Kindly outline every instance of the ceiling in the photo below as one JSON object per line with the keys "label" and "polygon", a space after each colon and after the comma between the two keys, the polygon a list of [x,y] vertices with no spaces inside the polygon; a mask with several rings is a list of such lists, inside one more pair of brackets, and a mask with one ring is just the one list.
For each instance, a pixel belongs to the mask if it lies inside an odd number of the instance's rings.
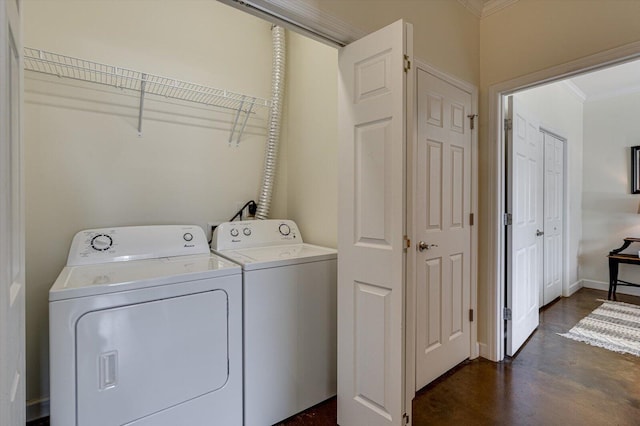
{"label": "ceiling", "polygon": [[573,89],[579,89],[586,101],[590,101],[609,97],[618,96],[627,93],[640,92],[640,61],[633,61],[621,65],[615,66],[592,72],[569,79],[570,84],[574,85]]}

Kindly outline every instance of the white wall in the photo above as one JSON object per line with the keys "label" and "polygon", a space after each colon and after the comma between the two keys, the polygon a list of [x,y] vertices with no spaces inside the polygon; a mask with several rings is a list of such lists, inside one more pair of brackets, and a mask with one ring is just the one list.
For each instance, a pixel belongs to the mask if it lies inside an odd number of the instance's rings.
{"label": "white wall", "polygon": [[[227,144],[232,113],[147,99],[142,137],[137,136],[137,97],[106,87],[83,84],[27,72],[24,115],[27,249],[27,400],[34,400],[48,396],[48,290],[65,263],[70,241],[76,231],[93,227],[146,224],[193,223],[203,225],[212,220],[230,218],[238,203],[257,197],[263,163],[266,119],[253,120],[239,147]],[[270,24],[213,1],[58,1],[24,1],[24,41],[28,46],[200,83],[267,98],[270,94],[271,58]],[[277,187],[274,215],[286,215],[286,191]],[[286,184],[286,170],[277,181]]]}
{"label": "white wall", "polygon": [[[606,256],[610,250],[620,247],[625,237],[640,237],[640,195],[630,193],[630,147],[640,145],[640,92],[616,97],[585,102],[584,141],[583,241],[580,272],[586,286],[591,286],[595,283],[605,283],[608,289],[608,265]],[[636,266],[620,265],[619,279],[640,283],[640,271]],[[640,247],[636,243],[630,247],[629,251],[637,252]]]}
{"label": "white wall", "polygon": [[567,217],[569,221],[568,226],[568,244],[565,261],[568,267],[569,273],[565,278],[564,289],[564,295],[568,294],[569,289],[575,290],[579,282],[579,269],[578,264],[582,231],[582,184],[583,126],[583,103],[564,83],[556,83],[520,92],[515,95],[541,122],[541,127],[567,139],[566,150],[566,175],[567,183],[565,196],[568,201]]}

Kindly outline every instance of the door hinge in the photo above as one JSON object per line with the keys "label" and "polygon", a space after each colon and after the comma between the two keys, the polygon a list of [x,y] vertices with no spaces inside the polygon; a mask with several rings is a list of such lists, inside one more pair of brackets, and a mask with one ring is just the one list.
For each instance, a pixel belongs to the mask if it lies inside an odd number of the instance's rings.
{"label": "door hinge", "polygon": [[404,421],[404,425],[409,424],[409,420],[410,420],[408,415],[405,412],[402,417]]}
{"label": "door hinge", "polygon": [[409,236],[405,235],[403,237],[404,245],[404,249],[407,249],[411,247],[411,240],[407,237]]}
{"label": "door hinge", "polygon": [[467,116],[470,120],[470,129],[473,130],[474,128],[474,120],[477,116],[478,118],[478,114],[471,114]]}
{"label": "door hinge", "polygon": [[510,213],[504,213],[503,217],[503,221],[505,226],[509,226],[512,225],[512,214]]}
{"label": "door hinge", "polygon": [[475,310],[471,309],[469,311],[469,321],[472,322],[474,321],[474,311]]}
{"label": "door hinge", "polygon": [[505,307],[503,311],[503,314],[504,320],[511,321],[512,319],[512,312],[511,308]]}
{"label": "door hinge", "polygon": [[403,60],[404,58],[404,72],[407,73],[411,68],[411,62],[408,55],[405,54]]}
{"label": "door hinge", "polygon": [[505,131],[512,130],[512,119],[504,119],[504,127]]}
{"label": "door hinge", "polygon": [[469,222],[470,226],[474,226],[474,213],[470,213]]}

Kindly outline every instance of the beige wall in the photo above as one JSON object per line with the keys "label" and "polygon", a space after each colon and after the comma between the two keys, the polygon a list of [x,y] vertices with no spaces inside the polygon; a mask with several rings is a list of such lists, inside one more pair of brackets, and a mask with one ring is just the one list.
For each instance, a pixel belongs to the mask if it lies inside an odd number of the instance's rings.
{"label": "beige wall", "polygon": [[[75,82],[26,72],[24,109],[27,249],[27,399],[32,400],[48,396],[48,290],[65,263],[70,241],[76,231],[94,227],[145,224],[193,223],[204,226],[208,221],[229,219],[239,203],[257,197],[263,165],[266,118],[251,121],[251,127],[238,146],[227,144],[232,113],[147,98],[142,137],[136,135],[138,98],[111,88]],[[24,33],[25,45],[264,97],[270,97],[271,49],[270,24],[213,1],[58,1],[24,1]],[[273,214],[286,216],[286,191],[278,187]],[[286,170],[279,177],[280,184],[286,183]]]}
{"label": "beige wall", "polygon": [[333,247],[337,246],[337,110],[337,49],[324,45],[292,32],[288,32],[287,41],[287,80],[285,114],[286,118],[287,162],[287,211],[289,216],[296,221],[306,242]]}
{"label": "beige wall", "polygon": [[482,19],[480,26],[480,62],[481,86],[485,89],[488,85],[505,81],[524,75],[632,42],[640,40],[640,2],[632,0],[520,0],[514,4]]}
{"label": "beige wall", "polygon": [[414,25],[414,56],[439,69],[461,79],[477,85],[480,80],[479,63],[479,19],[468,11],[456,0],[314,0],[307,0],[314,6],[368,33],[379,29],[400,19],[404,19]]}
{"label": "beige wall", "polygon": [[[640,195],[630,193],[630,147],[640,145],[640,122],[637,118],[640,113],[640,92],[612,98],[590,101],[585,104],[584,175],[583,212],[583,237],[580,272],[586,286],[592,286],[593,282],[600,283],[608,283],[608,264],[605,256],[609,251],[622,245],[623,238],[640,236]],[[619,278],[632,282],[640,282],[640,273],[637,268],[621,265]],[[627,250],[636,253],[640,247],[634,244]]]}
{"label": "beige wall", "polygon": [[567,139],[565,150],[565,157],[567,186],[564,195],[568,202],[567,218],[568,236],[565,262],[569,271],[567,275],[563,277],[565,296],[570,289],[575,290],[579,285],[578,265],[580,244],[582,236],[582,198],[583,114],[583,102],[561,82],[552,84],[521,92],[515,95],[540,122],[541,127]]}

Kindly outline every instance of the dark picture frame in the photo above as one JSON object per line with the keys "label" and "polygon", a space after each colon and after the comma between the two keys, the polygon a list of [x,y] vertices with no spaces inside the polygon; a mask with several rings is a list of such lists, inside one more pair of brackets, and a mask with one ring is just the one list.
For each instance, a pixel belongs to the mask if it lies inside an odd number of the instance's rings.
{"label": "dark picture frame", "polygon": [[640,194],[640,146],[632,146],[631,149],[631,194]]}

